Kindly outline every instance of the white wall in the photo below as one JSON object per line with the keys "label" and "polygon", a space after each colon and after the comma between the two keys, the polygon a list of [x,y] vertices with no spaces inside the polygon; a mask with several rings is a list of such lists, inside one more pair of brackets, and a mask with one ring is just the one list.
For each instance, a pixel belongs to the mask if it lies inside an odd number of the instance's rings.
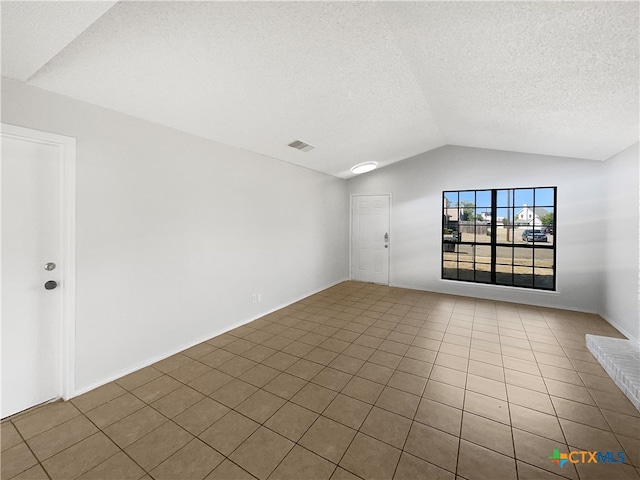
{"label": "white wall", "polygon": [[604,253],[605,267],[603,281],[604,289],[602,315],[630,339],[640,340],[639,287],[639,234],[638,206],[640,193],[639,178],[639,144],[637,143],[605,161],[606,173],[606,188],[604,198],[606,198],[606,215]]}
{"label": "white wall", "polygon": [[[537,305],[565,308],[590,312],[599,312],[601,304],[602,280],[602,249],[604,213],[602,194],[605,184],[603,178],[604,164],[601,162],[463,147],[446,146],[390,166],[348,180],[350,194],[392,193],[390,283],[396,286]],[[441,280],[441,248],[442,192],[446,190],[524,187],[557,186],[557,293]]]}
{"label": "white wall", "polygon": [[[2,122],[70,136],[77,138],[77,272],[76,389],[83,390],[181,348],[211,336],[348,277],[348,201],[346,181],[190,135],[9,80],[2,79]],[[262,293],[262,302],[253,304],[251,293]]]}

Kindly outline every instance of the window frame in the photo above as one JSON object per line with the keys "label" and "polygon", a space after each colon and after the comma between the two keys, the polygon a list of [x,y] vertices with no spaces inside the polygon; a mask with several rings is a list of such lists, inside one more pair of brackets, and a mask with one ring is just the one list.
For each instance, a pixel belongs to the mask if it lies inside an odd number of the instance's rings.
{"label": "window frame", "polygon": [[[555,292],[557,287],[557,186],[544,186],[540,187],[522,187],[446,190],[442,191],[441,265],[441,279],[446,280]],[[551,245],[533,240],[531,243],[516,243],[515,238],[519,231],[517,220],[521,215],[532,216],[533,226],[524,229],[546,229],[544,225],[536,226],[535,221],[537,208],[552,208],[553,220],[550,226],[553,232],[553,241]],[[464,225],[474,230],[472,241],[465,240],[460,223],[463,209],[461,193],[468,199],[471,193],[473,197],[473,207],[473,223]],[[512,220],[507,225],[512,234],[510,242],[498,241],[498,212],[501,210],[507,211],[507,218]],[[470,246],[472,253],[472,261],[462,263],[472,265],[471,269],[460,269],[460,247],[464,245]],[[536,265],[536,254],[545,251],[551,251],[552,266]],[[543,201],[536,203],[536,191],[553,190],[553,204]],[[517,204],[517,191],[530,191],[532,196],[532,206],[525,203]],[[489,263],[478,261],[478,246],[490,248]],[[525,264],[524,260],[517,262],[516,251],[522,252],[528,249],[532,252],[530,264]],[[498,257],[498,248],[511,249],[511,263],[501,262],[505,257]],[[488,241],[478,241],[478,228],[484,226],[490,228]],[[478,192],[483,192],[483,199],[489,192],[491,200],[490,206],[482,205],[478,206]],[[490,222],[478,223],[478,210],[484,210],[484,218],[488,209],[491,215]],[[518,274],[514,271],[518,267],[530,269],[531,282],[527,281],[527,274]],[[500,206],[498,195],[505,192],[510,201],[506,206]],[[456,231],[451,238],[446,238],[448,227],[457,222]],[[543,272],[551,271],[550,285],[546,285],[549,275],[536,277],[536,270]],[[453,223],[447,214],[449,210],[457,210],[457,220]],[[450,195],[455,193],[457,200],[454,206],[446,206]],[[446,258],[446,254],[455,251],[455,269],[450,266],[452,258]],[[468,272],[472,272],[472,278],[461,278],[461,270],[468,277]],[[455,278],[445,272],[456,271]],[[530,210],[525,213],[519,212],[523,207]],[[498,265],[502,271],[510,268],[511,272],[498,271]],[[482,265],[484,269],[479,270],[477,265]],[[489,268],[489,276],[486,271],[487,264]]]}

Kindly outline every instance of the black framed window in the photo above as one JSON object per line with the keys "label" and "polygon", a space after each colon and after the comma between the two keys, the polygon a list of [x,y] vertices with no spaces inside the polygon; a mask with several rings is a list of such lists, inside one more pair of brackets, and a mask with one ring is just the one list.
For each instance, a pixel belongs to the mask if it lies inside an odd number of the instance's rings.
{"label": "black framed window", "polygon": [[556,211],[557,187],[533,187],[525,188],[443,191],[442,279],[547,290],[556,290]]}

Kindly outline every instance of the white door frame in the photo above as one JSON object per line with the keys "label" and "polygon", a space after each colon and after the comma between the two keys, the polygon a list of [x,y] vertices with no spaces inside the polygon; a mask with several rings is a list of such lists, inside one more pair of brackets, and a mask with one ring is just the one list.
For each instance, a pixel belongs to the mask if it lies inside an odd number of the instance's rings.
{"label": "white door frame", "polygon": [[[354,197],[375,196],[386,196],[389,200],[389,232],[390,240],[392,240],[393,238],[391,231],[392,203],[392,194],[390,193],[372,194],[374,193],[360,194],[350,194],[350,214],[349,219],[350,223],[349,228],[349,277],[352,281],[354,277],[353,272],[353,253],[352,255],[353,247],[353,203]],[[390,279],[391,275],[390,264],[392,243],[389,241],[389,248],[387,267],[388,276],[386,285],[391,285]]]}
{"label": "white door frame", "polygon": [[76,139],[74,138],[32,129],[1,123],[0,130],[3,136],[54,146],[58,149],[60,166],[60,196],[59,200],[60,216],[60,235],[62,274],[64,288],[62,293],[62,323],[60,330],[60,384],[58,388],[58,396],[66,400],[72,397],[75,391],[75,348],[76,300],[75,296],[76,274]]}

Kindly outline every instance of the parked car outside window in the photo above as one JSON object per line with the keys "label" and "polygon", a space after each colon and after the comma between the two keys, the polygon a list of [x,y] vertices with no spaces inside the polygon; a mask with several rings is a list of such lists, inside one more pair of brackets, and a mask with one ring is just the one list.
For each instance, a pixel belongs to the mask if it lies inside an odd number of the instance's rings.
{"label": "parked car outside window", "polygon": [[522,239],[528,242],[547,242],[547,236],[542,230],[538,229],[532,230],[525,230],[522,235]]}

